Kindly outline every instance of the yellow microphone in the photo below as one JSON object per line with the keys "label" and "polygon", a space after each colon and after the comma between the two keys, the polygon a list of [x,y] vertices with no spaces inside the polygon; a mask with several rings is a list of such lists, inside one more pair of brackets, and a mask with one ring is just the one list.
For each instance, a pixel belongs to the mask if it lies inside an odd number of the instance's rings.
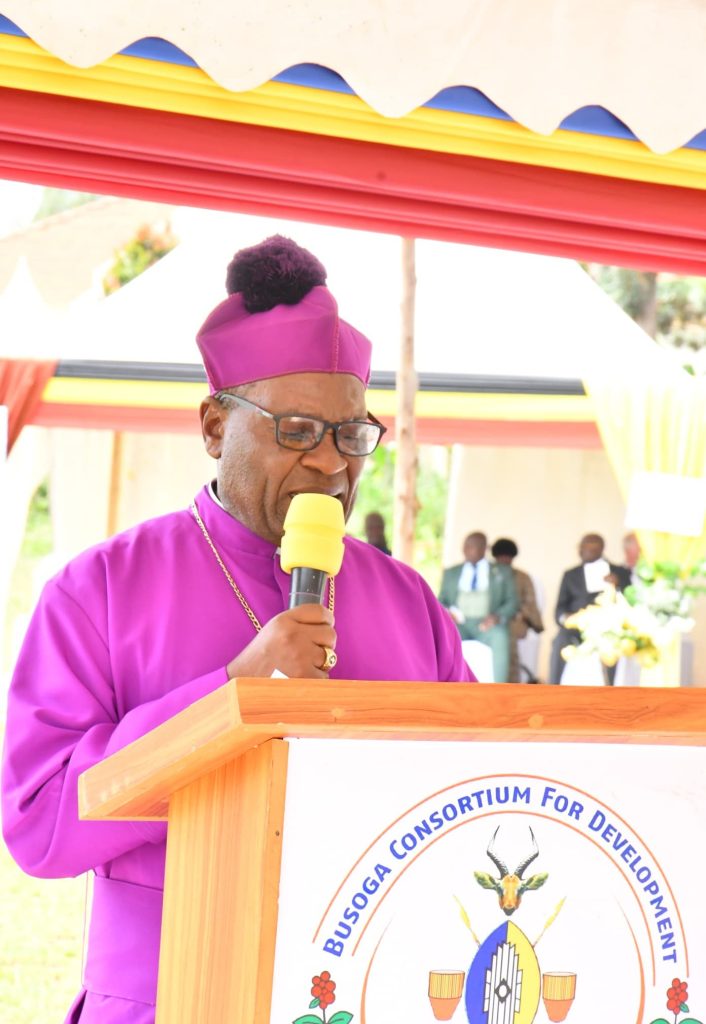
{"label": "yellow microphone", "polygon": [[344,551],[343,539],[345,528],[343,506],[339,500],[328,495],[315,493],[300,493],[293,497],[286,515],[280,554],[281,565],[284,571],[292,575],[289,608],[311,603],[323,603],[325,590],[328,577],[337,575],[341,567]]}

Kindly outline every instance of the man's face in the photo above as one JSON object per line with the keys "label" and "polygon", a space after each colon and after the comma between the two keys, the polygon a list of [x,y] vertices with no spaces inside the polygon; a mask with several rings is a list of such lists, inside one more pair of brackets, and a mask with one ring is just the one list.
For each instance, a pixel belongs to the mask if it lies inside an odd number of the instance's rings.
{"label": "man's face", "polygon": [[475,564],[484,557],[486,545],[480,538],[470,537],[465,540],[463,548],[463,552],[465,560]]}
{"label": "man's face", "polygon": [[381,516],[372,512],[366,517],[364,526],[366,537],[369,543],[382,543],[385,538],[385,533],[384,522]]}
{"label": "man's face", "polygon": [[579,545],[579,555],[582,563],[588,563],[593,562],[602,557],[604,548],[604,543],[601,537],[589,536],[583,537]]}
{"label": "man's face", "polygon": [[[201,406],[202,427],[207,452],[218,461],[217,473],[218,495],[226,510],[255,533],[275,544],[280,544],[285,516],[294,495],[303,492],[326,493],[342,501],[346,520],[353,507],[359,477],[366,459],[342,454],[335,447],[332,431],[326,434],[318,447],[306,453],[280,447],[275,440],[275,423],[255,411],[226,401],[223,405],[209,398]],[[332,422],[366,418],[365,388],[356,377],[346,374],[303,373],[257,381],[242,392],[248,400],[274,414],[301,414]]]}
{"label": "man's face", "polygon": [[625,564],[633,569],[639,560],[641,552],[640,546],[636,536],[633,534],[628,534],[623,541]]}

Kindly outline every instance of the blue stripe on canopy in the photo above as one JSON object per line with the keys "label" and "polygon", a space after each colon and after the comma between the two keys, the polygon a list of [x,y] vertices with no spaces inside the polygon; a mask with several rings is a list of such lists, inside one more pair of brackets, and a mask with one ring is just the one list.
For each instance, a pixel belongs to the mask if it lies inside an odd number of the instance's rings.
{"label": "blue stripe on canopy", "polygon": [[[447,87],[423,105],[424,107],[508,121],[514,120],[479,90],[468,86]],[[572,113],[561,122],[559,128],[586,134],[637,141],[637,137],[625,124],[603,107],[589,104]],[[304,63],[289,68],[274,76],[273,81],[353,95],[354,91],[339,74],[322,66]],[[124,55],[186,66],[197,67],[197,63],[187,54],[172,43],[157,37],[146,37],[119,51]],[[9,19],[0,14],[0,34],[27,36],[24,32]],[[697,135],[683,147],[706,151],[706,129]]]}

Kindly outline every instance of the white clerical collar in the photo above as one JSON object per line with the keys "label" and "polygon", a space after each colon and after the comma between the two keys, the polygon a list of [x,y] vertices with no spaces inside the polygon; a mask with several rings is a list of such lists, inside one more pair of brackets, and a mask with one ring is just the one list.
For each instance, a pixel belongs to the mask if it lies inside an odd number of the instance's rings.
{"label": "white clerical collar", "polygon": [[225,511],[225,509],[217,494],[215,487],[215,480],[212,480],[208,485],[207,491],[212,500],[222,509]]}

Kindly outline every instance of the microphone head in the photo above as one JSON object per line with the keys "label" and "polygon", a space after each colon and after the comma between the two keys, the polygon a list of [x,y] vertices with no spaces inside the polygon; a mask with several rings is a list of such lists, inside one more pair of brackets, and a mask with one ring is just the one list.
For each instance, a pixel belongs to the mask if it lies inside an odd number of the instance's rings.
{"label": "microphone head", "polygon": [[309,568],[323,571],[333,577],[340,571],[344,552],[343,540],[345,525],[342,502],[328,495],[315,493],[300,493],[293,497],[285,518],[280,557],[281,566],[285,572],[291,573],[294,568]]}

